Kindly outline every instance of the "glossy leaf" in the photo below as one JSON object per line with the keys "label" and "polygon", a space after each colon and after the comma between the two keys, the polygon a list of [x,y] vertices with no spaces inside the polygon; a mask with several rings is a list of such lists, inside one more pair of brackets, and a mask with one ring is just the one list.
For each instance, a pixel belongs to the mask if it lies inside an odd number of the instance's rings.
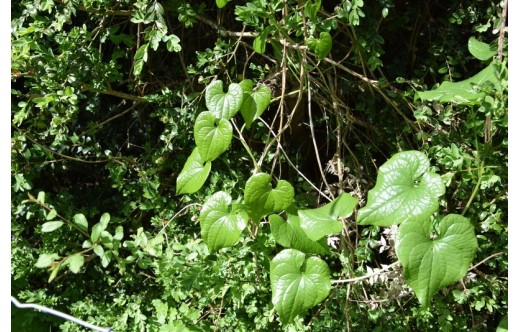
{"label": "glossy leaf", "polygon": [[51,232],[61,227],[64,223],[63,221],[50,221],[43,224],[41,230],[43,232]]}
{"label": "glossy leaf", "polygon": [[482,42],[473,37],[472,36],[469,40],[468,45],[469,52],[475,57],[479,60],[484,61],[489,59],[496,55],[497,51],[497,50],[492,48],[489,44]]}
{"label": "glossy leaf", "polygon": [[227,150],[231,143],[233,130],[230,122],[225,119],[217,119],[211,112],[201,112],[195,121],[194,130],[194,135],[196,144],[201,157],[203,161],[213,161],[224,152]]}
{"label": "glossy leaf", "polygon": [[331,50],[332,46],[332,39],[331,35],[327,32],[321,32],[320,35],[319,39],[312,37],[311,37],[307,40],[307,44],[311,51],[312,50],[316,54],[319,60],[321,60],[325,58]]}
{"label": "glossy leaf", "polygon": [[421,304],[427,306],[432,296],[440,289],[460,279],[467,273],[475,254],[478,245],[474,230],[469,220],[461,215],[449,214],[440,221],[435,229],[429,217],[423,219],[415,218],[400,225],[396,238],[396,253],[404,268],[404,276],[406,281],[413,290]]}
{"label": "glossy leaf", "polygon": [[298,214],[301,219],[301,228],[311,240],[316,241],[327,235],[341,232],[343,227],[342,222],[338,221],[338,218],[345,218],[350,216],[353,212],[355,207],[358,203],[357,199],[346,193],[341,193],[341,195],[328,204],[315,209],[299,210]]}
{"label": "glossy leaf", "polygon": [[287,219],[286,221],[278,215],[274,214],[269,216],[269,222],[272,234],[274,237],[277,243],[287,248],[299,250],[305,253],[313,253],[318,254],[327,253],[329,249],[324,238],[319,241],[314,241],[310,239],[302,229],[300,225],[300,218],[295,214],[291,214],[287,213]]}
{"label": "glossy leaf", "polygon": [[357,222],[362,225],[373,225],[385,227],[401,223],[408,219],[416,217],[426,219],[439,209],[438,197],[445,193],[445,187],[440,176],[434,173],[426,172],[430,164],[426,155],[418,151],[404,151],[396,154],[379,168],[376,185],[368,194],[367,204],[358,213]]}
{"label": "glossy leaf", "polygon": [[211,166],[211,162],[204,162],[197,148],[196,147],[188,158],[182,170],[177,178],[176,185],[176,194],[188,194],[193,193],[197,191],[202,187],[208,176],[210,172]]}
{"label": "glossy leaf", "polygon": [[240,84],[243,90],[244,95],[242,104],[240,108],[240,111],[246,123],[246,128],[250,128],[253,121],[260,117],[266,109],[270,103],[271,99],[271,92],[269,87],[263,84],[259,85],[254,91],[253,84],[252,80],[243,80]]}
{"label": "glossy leaf", "polygon": [[232,200],[231,196],[224,192],[217,192],[208,198],[202,208],[200,215],[200,221],[202,237],[211,252],[213,252],[219,249],[232,246],[238,241],[242,232],[246,226],[248,217],[245,211],[241,210],[233,211],[230,207]]}
{"label": "glossy leaf", "polygon": [[318,257],[311,257],[305,260],[305,254],[300,251],[292,249],[285,249],[276,255],[271,263],[270,272],[272,295],[272,301],[282,323],[287,323],[291,322],[299,315],[304,313],[310,308],[322,302],[328,295],[331,288],[330,271],[326,263]]}
{"label": "glossy leaf", "polygon": [[472,77],[459,82],[451,82],[445,81],[436,89],[422,92],[418,92],[418,96],[423,100],[433,101],[435,100],[441,103],[450,102],[460,104],[473,104],[480,98],[484,96],[484,92],[480,92],[475,89],[475,85],[480,85],[485,82],[488,81],[496,85],[499,84],[499,79],[497,78],[493,64],[491,64]]}
{"label": "glossy leaf", "polygon": [[223,82],[220,80],[216,80],[209,84],[206,89],[205,96],[206,105],[209,111],[214,114],[216,118],[229,120],[231,118],[237,113],[241,105],[243,98],[243,91],[239,84],[233,83],[230,84],[227,92],[223,92]]}
{"label": "glossy leaf", "polygon": [[272,179],[270,175],[265,173],[259,173],[250,177],[246,183],[245,187],[244,200],[247,211],[253,220],[258,221],[264,216],[275,212],[279,212],[289,207],[293,202],[294,194],[294,190],[292,186],[288,181],[282,180],[278,181],[277,186],[273,189],[271,183]]}

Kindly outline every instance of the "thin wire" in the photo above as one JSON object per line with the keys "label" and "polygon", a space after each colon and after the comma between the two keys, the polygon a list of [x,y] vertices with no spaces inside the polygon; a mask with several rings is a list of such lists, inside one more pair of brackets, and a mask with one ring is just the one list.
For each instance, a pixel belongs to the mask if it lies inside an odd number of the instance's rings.
{"label": "thin wire", "polygon": [[38,310],[73,322],[96,331],[103,332],[113,332],[112,328],[105,328],[99,327],[69,315],[56,310],[39,305],[35,304],[25,303],[21,303],[15,298],[11,295],[11,301],[17,308],[25,309],[29,308]]}

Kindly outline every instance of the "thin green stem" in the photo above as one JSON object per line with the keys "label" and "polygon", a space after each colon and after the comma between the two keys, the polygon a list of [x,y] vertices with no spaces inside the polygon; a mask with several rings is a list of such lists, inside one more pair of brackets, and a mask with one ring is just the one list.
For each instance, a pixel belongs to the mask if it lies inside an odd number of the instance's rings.
{"label": "thin green stem", "polygon": [[240,141],[251,158],[252,161],[254,165],[254,173],[259,172],[260,168],[257,162],[254,157],[250,148],[246,142],[241,132],[242,132],[245,127],[245,123],[240,130],[238,128],[234,120],[235,119],[231,119],[233,126],[237,132],[239,137]]}

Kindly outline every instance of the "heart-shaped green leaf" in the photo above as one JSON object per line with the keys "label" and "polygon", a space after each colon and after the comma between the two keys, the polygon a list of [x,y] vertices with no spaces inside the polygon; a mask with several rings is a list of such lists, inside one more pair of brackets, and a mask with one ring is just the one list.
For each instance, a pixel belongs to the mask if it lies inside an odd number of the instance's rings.
{"label": "heart-shaped green leaf", "polygon": [[332,46],[332,39],[331,35],[327,32],[322,32],[320,33],[320,37],[319,39],[312,37],[311,37],[307,40],[307,44],[311,51],[312,50],[316,54],[319,60],[321,60],[325,58],[331,50]]}
{"label": "heart-shaped green leaf", "polygon": [[212,161],[215,159],[227,150],[231,143],[232,137],[232,126],[228,120],[224,119],[216,119],[213,113],[207,112],[200,113],[195,122],[194,129],[194,135],[196,144],[203,161]]}
{"label": "heart-shaped green leaf", "polygon": [[202,208],[200,215],[200,221],[202,236],[207,245],[209,250],[213,252],[219,249],[232,246],[238,241],[243,229],[245,229],[248,218],[246,212],[242,210],[232,211],[229,209],[232,199],[230,195],[224,192],[217,192],[208,198]]}
{"label": "heart-shaped green leaf", "polygon": [[462,81],[454,82],[445,81],[436,89],[428,91],[418,92],[418,96],[423,100],[427,100],[431,101],[435,100],[441,103],[450,102],[460,104],[472,104],[485,95],[485,93],[477,90],[473,87],[488,81],[498,86],[499,80],[496,75],[494,65],[491,64],[472,77]]}
{"label": "heart-shaped green leaf", "polygon": [[271,97],[271,92],[269,87],[263,84],[257,87],[255,91],[253,88],[253,84],[252,80],[246,80],[240,81],[240,86],[242,87],[244,95],[242,104],[240,108],[240,111],[246,123],[246,128],[250,128],[252,122],[261,116],[270,103]]}
{"label": "heart-shaped green leaf", "polygon": [[473,37],[472,36],[469,40],[468,45],[469,52],[475,57],[479,60],[484,61],[489,59],[493,57],[497,52],[497,50],[492,48],[490,45],[480,41]]}
{"label": "heart-shaped green leaf", "polygon": [[211,162],[204,162],[197,148],[195,148],[190,155],[187,160],[181,172],[178,176],[176,182],[176,194],[188,194],[193,193],[199,190],[202,186],[206,180],[209,174],[211,167]]}
{"label": "heart-shaped green leaf", "polygon": [[430,164],[426,155],[418,151],[404,151],[396,154],[379,168],[376,186],[369,192],[366,206],[359,210],[357,220],[358,224],[365,225],[388,226],[402,223],[406,220],[415,217],[425,219],[438,210],[438,197],[445,193],[445,187],[440,176],[434,173],[426,172]]}
{"label": "heart-shaped green leaf", "polygon": [[478,247],[473,227],[468,219],[460,215],[450,214],[443,218],[438,224],[435,230],[428,216],[425,220],[415,219],[409,220],[400,225],[396,238],[396,253],[404,268],[404,276],[406,281],[413,290],[422,305],[428,305],[433,294],[442,288],[462,278],[466,273],[474,257],[475,251]]}
{"label": "heart-shaped green leaf", "polygon": [[341,195],[328,204],[315,209],[299,210],[298,214],[301,219],[301,228],[311,240],[316,241],[327,235],[341,232],[343,227],[343,223],[336,219],[349,217],[353,213],[354,207],[359,203],[357,199],[346,193],[341,193]]}
{"label": "heart-shaped green leaf", "polygon": [[243,91],[239,84],[233,83],[230,84],[227,92],[223,92],[223,82],[220,80],[216,80],[209,84],[206,89],[205,96],[206,105],[209,111],[214,114],[216,118],[229,120],[237,113],[241,105],[243,98]]}
{"label": "heart-shaped green leaf", "polygon": [[253,47],[254,51],[260,54],[261,54],[265,53],[266,47],[267,38],[269,31],[269,29],[267,29],[263,31],[257,36],[256,36],[253,42]]}
{"label": "heart-shaped green leaf", "polygon": [[305,260],[305,254],[297,250],[291,249],[286,249],[276,255],[276,257],[271,261],[270,272],[272,295],[272,301],[282,323],[288,323],[293,321],[295,317],[305,312],[310,308],[322,302],[329,294],[331,287],[330,272],[326,263],[322,260],[316,257],[311,257]]}
{"label": "heart-shaped green leaf", "polygon": [[302,229],[300,225],[300,218],[295,214],[287,213],[287,219],[286,221],[278,215],[274,214],[269,216],[269,223],[271,227],[271,231],[277,243],[287,248],[299,250],[305,253],[314,253],[318,254],[327,253],[329,250],[325,238],[324,238],[317,242],[310,239]]}
{"label": "heart-shaped green leaf", "polygon": [[282,180],[278,181],[276,188],[272,189],[271,181],[272,179],[270,175],[265,173],[259,173],[250,177],[245,185],[244,200],[247,211],[253,220],[258,221],[264,216],[275,212],[279,212],[287,208],[292,204],[294,196],[294,190],[292,186],[288,181]]}

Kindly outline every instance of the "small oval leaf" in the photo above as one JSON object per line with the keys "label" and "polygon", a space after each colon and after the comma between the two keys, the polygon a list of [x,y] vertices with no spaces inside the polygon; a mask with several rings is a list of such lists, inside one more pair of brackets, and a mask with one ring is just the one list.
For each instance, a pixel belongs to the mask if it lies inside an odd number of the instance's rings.
{"label": "small oval leaf", "polygon": [[86,217],[82,214],[75,214],[73,218],[73,222],[82,230],[86,232],[88,231],[88,223]]}
{"label": "small oval leaf", "polygon": [[74,273],[77,274],[80,270],[81,268],[84,264],[84,257],[80,254],[76,254],[69,256],[66,261],[69,267],[69,270]]}
{"label": "small oval leaf", "polygon": [[59,221],[50,221],[43,224],[42,227],[41,231],[44,232],[51,232],[61,227],[64,223],[65,222]]}

